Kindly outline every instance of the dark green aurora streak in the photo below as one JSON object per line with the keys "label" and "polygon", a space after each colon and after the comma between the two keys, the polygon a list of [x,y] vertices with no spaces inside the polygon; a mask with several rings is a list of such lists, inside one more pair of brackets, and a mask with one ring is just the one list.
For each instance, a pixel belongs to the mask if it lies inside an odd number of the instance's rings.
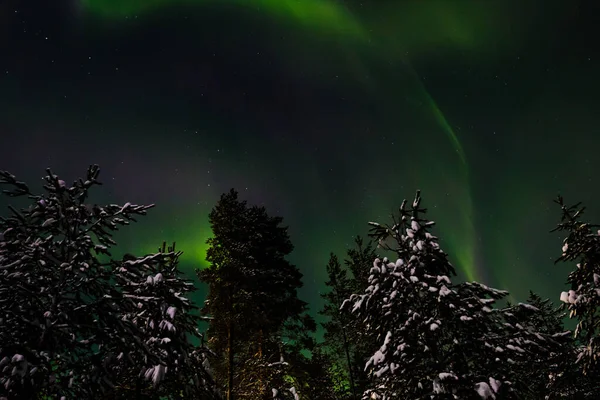
{"label": "dark green aurora streak", "polygon": [[[6,71],[0,78],[0,129],[8,145],[0,150],[7,170],[30,180],[38,178],[48,164],[71,180],[84,172],[87,163],[97,162],[103,167],[106,186],[98,201],[158,203],[149,216],[119,235],[122,251],[153,252],[161,240],[174,240],[185,253],[183,264],[190,271],[205,264],[206,238],[210,236],[207,215],[220,194],[235,186],[249,202],[261,204],[284,217],[296,246],[294,261],[305,275],[304,297],[318,310],[329,251],[343,253],[356,234],[366,234],[368,221],[386,222],[402,200],[420,189],[445,248],[464,279],[477,280],[508,289],[522,299],[530,288],[556,298],[567,272],[551,265],[559,238],[548,233],[559,215],[550,202],[559,191],[576,201],[597,201],[600,194],[594,185],[599,141],[592,131],[600,121],[590,108],[591,93],[598,92],[597,54],[574,28],[584,26],[582,2],[441,0],[373,2],[314,0],[73,0],[60,16],[44,18],[41,11],[19,10],[13,0],[0,7],[0,24],[24,37],[11,44],[7,33],[0,42],[8,47]],[[586,146],[577,154],[563,151],[574,138]],[[4,149],[27,146],[28,160]]]}

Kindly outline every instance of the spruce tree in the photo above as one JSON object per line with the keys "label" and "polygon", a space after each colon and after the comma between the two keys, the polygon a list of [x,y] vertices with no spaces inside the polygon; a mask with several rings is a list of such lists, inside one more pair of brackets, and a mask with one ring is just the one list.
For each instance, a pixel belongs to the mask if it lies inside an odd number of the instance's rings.
{"label": "spruce tree", "polygon": [[351,272],[352,276],[351,284],[355,293],[362,292],[369,286],[368,282],[369,272],[376,255],[375,247],[371,241],[365,242],[361,236],[357,236],[354,241],[355,246],[348,249],[344,263],[348,270]]}
{"label": "spruce tree", "polygon": [[115,281],[122,288],[122,296],[135,303],[136,309],[126,313],[121,318],[133,322],[139,333],[140,339],[151,353],[163,353],[166,357],[167,363],[153,364],[145,353],[121,353],[115,357],[116,361],[115,370],[121,383],[112,393],[116,398],[153,399],[179,399],[196,398],[211,399],[217,397],[213,379],[207,370],[208,350],[202,346],[191,345],[192,336],[202,340],[202,336],[198,329],[200,317],[192,312],[198,311],[189,299],[189,295],[196,290],[192,281],[182,277],[182,273],[179,269],[179,258],[183,253],[175,250],[175,243],[169,247],[164,243],[157,253],[143,257],[136,257],[127,253],[120,262],[115,262]]}
{"label": "spruce tree", "polygon": [[323,322],[324,334],[324,338],[334,365],[339,368],[338,379],[336,387],[336,391],[341,398],[350,398],[357,399],[357,389],[355,383],[355,375],[353,372],[353,358],[351,354],[351,345],[348,336],[347,326],[348,316],[344,313],[340,313],[340,308],[343,300],[350,296],[352,292],[351,282],[347,275],[346,269],[342,267],[337,257],[331,253],[329,262],[326,267],[329,280],[325,284],[331,291],[321,295],[326,301],[323,309],[320,313],[325,316],[329,317],[329,321]]}
{"label": "spruce tree", "polygon": [[[369,381],[364,366],[371,355],[371,350],[368,345],[372,340],[371,334],[365,330],[365,324],[360,320],[349,318],[346,325],[348,339],[350,344],[352,363],[351,363],[354,380],[355,385],[359,394],[365,391]],[[352,276],[350,283],[354,293],[363,293],[369,285],[368,280],[369,272],[372,266],[372,262],[376,257],[376,248],[370,240],[365,243],[362,237],[358,236],[355,239],[355,246],[348,249],[344,263],[347,269],[351,272]],[[342,312],[338,308],[338,313]]]}
{"label": "spruce tree", "polygon": [[[240,201],[234,189],[223,195],[208,217],[213,235],[208,241],[207,260],[211,266],[198,272],[198,277],[209,285],[208,297],[205,303],[204,312],[212,317],[208,331],[210,347],[226,361],[217,361],[213,364],[222,385],[226,389],[228,399],[259,398],[272,395],[269,388],[274,375],[282,375],[271,367],[284,365],[278,363],[280,356],[280,346],[286,323],[301,320],[307,305],[297,297],[297,291],[302,285],[301,272],[285,258],[294,250],[286,228],[282,224],[282,218],[269,216],[264,207],[248,206],[247,201]],[[250,367],[254,372],[248,377]],[[252,387],[248,386],[249,379]]]}
{"label": "spruce tree", "polygon": [[329,290],[320,296],[326,301],[324,307],[319,313],[329,319],[323,323],[325,344],[328,353],[331,359],[331,374],[334,380],[334,385],[337,395],[343,399],[358,399],[365,389],[368,379],[363,367],[369,356],[369,351],[365,345],[369,340],[360,321],[350,317],[345,313],[340,312],[341,303],[353,293],[364,291],[368,285],[367,280],[370,267],[375,256],[374,248],[369,241],[366,245],[361,237],[355,237],[355,247],[348,249],[343,267],[335,255],[331,253],[329,262],[326,267],[328,278],[326,285]]}
{"label": "spruce tree", "polygon": [[302,372],[301,384],[299,388],[302,400],[341,400],[334,390],[332,377],[330,373],[330,358],[324,353],[320,347],[316,346],[312,348],[310,358],[304,358],[304,362],[299,368]]}
{"label": "spruce tree", "polygon": [[[572,385],[573,372],[577,373],[577,368],[572,368],[575,358],[575,343],[571,337],[571,333],[564,328],[563,323],[565,313],[562,307],[557,307],[548,299],[543,299],[537,294],[531,291],[527,300],[527,308],[512,304],[508,302],[505,310],[513,315],[515,320],[526,329],[555,337],[560,337],[562,345],[553,349],[550,353],[536,355],[542,358],[531,360],[522,373],[529,385],[530,392],[524,394],[524,398],[532,400],[544,399],[574,398],[575,394],[579,392],[579,388]],[[531,313],[531,308],[537,312]]]}
{"label": "spruce tree", "polygon": [[150,385],[160,394],[162,383],[174,383],[185,392],[211,396],[208,381],[189,382],[187,378],[197,374],[201,380],[205,374],[202,365],[193,365],[189,360],[200,357],[199,349],[187,341],[187,335],[195,333],[197,319],[188,313],[192,308],[185,295],[194,288],[191,283],[176,277],[176,253],[158,253],[141,258],[131,257],[124,261],[111,259],[110,248],[115,245],[111,232],[135,220],[135,216],[144,215],[151,206],[129,204],[101,206],[87,203],[89,189],[98,184],[99,168],[91,165],[84,180],[78,180],[70,187],[48,169],[42,195],[33,194],[27,185],[5,171],[0,171],[0,184],[11,187],[3,192],[12,197],[25,196],[34,203],[21,211],[9,206],[12,216],[0,219],[0,362],[0,395],[9,399],[44,398],[87,399],[110,398],[116,394],[115,388],[131,387],[137,398],[154,398],[154,394],[144,394],[142,389]]}
{"label": "spruce tree", "polygon": [[565,232],[568,236],[563,240],[562,254],[556,262],[576,262],[576,268],[569,274],[567,282],[571,285],[571,290],[561,293],[560,300],[565,304],[571,318],[575,317],[578,322],[574,334],[583,344],[578,361],[582,364],[584,373],[596,370],[600,351],[600,318],[597,313],[600,306],[600,231],[593,231],[600,226],[584,222],[581,218],[585,209],[580,203],[573,206],[566,206],[561,196],[555,202],[560,205],[562,212],[561,222],[555,230]]}
{"label": "spruce tree", "polygon": [[[418,192],[410,207],[404,201],[392,226],[384,226],[373,222],[371,236],[377,240],[381,247],[396,254],[398,261],[392,262],[385,258],[375,258],[368,278],[369,286],[363,294],[353,294],[343,305],[365,322],[367,331],[377,340],[371,344],[373,353],[366,366],[372,381],[371,386],[364,394],[364,398],[387,399],[491,399],[518,398],[530,389],[520,374],[531,358],[538,359],[537,354],[548,354],[553,346],[560,346],[559,339],[521,326],[510,311],[493,307],[496,302],[506,297],[508,293],[474,282],[454,284],[451,278],[456,272],[441,249],[437,238],[429,232],[434,223],[424,218],[426,210],[420,207],[421,198]],[[536,309],[526,304],[518,305],[525,312],[535,313]]]}
{"label": "spruce tree", "polygon": [[557,393],[565,393],[572,398],[595,398],[600,391],[600,385],[598,357],[600,356],[600,317],[597,310],[600,305],[600,233],[599,226],[583,221],[582,216],[585,210],[580,203],[570,206],[565,205],[563,198],[559,196],[555,201],[561,208],[562,214],[561,221],[553,231],[561,231],[567,234],[563,241],[562,253],[556,262],[566,262],[575,263],[576,267],[568,276],[567,282],[571,287],[570,291],[561,292],[560,299],[563,304],[562,309],[568,312],[570,318],[577,319],[577,325],[574,332],[573,351],[574,355],[563,363],[561,372],[557,373],[554,384]]}

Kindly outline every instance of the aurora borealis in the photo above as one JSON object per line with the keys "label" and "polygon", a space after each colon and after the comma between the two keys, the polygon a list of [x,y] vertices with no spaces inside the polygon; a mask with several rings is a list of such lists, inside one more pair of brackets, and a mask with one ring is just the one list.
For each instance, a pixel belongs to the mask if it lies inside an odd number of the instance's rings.
{"label": "aurora borealis", "polygon": [[5,0],[0,6],[0,166],[28,182],[37,183],[47,167],[71,180],[83,174],[90,163],[101,164],[104,187],[96,192],[98,202],[157,203],[148,216],[119,235],[120,251],[153,252],[163,240],[174,241],[183,252],[183,267],[190,271],[204,263],[205,240],[210,234],[207,215],[221,193],[234,186],[248,200],[284,217],[296,248],[293,259],[305,276],[302,297],[311,303],[313,314],[321,307],[318,291],[323,288],[329,251],[341,254],[356,234],[367,235],[367,221],[385,222],[404,198],[420,188],[443,245],[462,276],[510,290],[520,300],[532,289],[556,301],[569,270],[552,262],[559,254],[559,236],[549,233],[561,215],[552,201],[559,192],[570,202],[586,202],[591,220],[600,221],[599,193],[596,172],[600,169],[597,103],[599,55],[594,29],[597,6],[585,1],[445,0],[371,2],[322,0],[74,0],[53,2]]}

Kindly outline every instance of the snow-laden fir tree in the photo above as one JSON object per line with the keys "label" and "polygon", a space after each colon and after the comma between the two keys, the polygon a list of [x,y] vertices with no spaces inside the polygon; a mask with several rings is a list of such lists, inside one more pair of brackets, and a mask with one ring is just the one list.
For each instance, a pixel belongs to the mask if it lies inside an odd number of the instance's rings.
{"label": "snow-laden fir tree", "polygon": [[[559,399],[582,400],[589,400],[596,399],[600,390],[600,381],[596,376],[583,375],[581,365],[575,363],[579,353],[579,346],[571,335],[566,335],[560,348],[554,348],[550,354],[540,354],[544,359],[532,361],[535,366],[522,372],[529,385],[531,392],[524,395],[523,400],[537,400],[541,399],[552,400]],[[521,312],[524,311],[513,306],[513,312],[522,325],[542,333],[552,335],[561,335],[564,331],[563,320],[565,316],[565,310],[563,306],[556,307],[549,299],[544,299],[531,291],[527,303],[540,311],[533,314]]]}
{"label": "snow-laden fir tree", "polygon": [[[523,395],[523,400],[558,399],[575,399],[580,390],[581,382],[577,385],[573,385],[572,378],[579,372],[577,367],[573,368],[573,364],[576,355],[575,348],[575,343],[570,335],[565,335],[562,345],[549,354],[537,354],[544,359],[532,360],[536,367],[524,369],[523,375],[528,383],[530,392]],[[528,329],[549,335],[562,335],[565,331],[563,324],[565,313],[562,307],[557,307],[548,299],[543,299],[537,294],[531,291],[526,303],[538,310],[538,312],[532,313],[526,308],[519,307],[508,302],[506,307],[521,324]]]}
{"label": "snow-laden fir tree", "polygon": [[600,317],[598,313],[600,306],[600,230],[600,226],[584,222],[581,218],[585,208],[578,204],[571,206],[566,206],[561,196],[555,202],[560,205],[562,212],[561,222],[555,230],[565,232],[568,236],[563,240],[562,254],[557,261],[572,262],[576,263],[576,268],[569,274],[568,279],[571,289],[561,293],[560,298],[569,314],[569,318],[576,318],[578,322],[574,334],[575,340],[581,345],[578,349],[577,362],[581,367],[583,374],[589,375],[595,382],[596,387],[600,387],[600,379],[596,378],[600,369],[598,362],[600,355]]}
{"label": "snow-laden fir tree", "polygon": [[[98,184],[99,167],[90,166],[85,180],[78,180],[71,187],[47,169],[43,195],[32,194],[27,185],[6,172],[0,172],[0,183],[10,187],[3,192],[10,196],[26,196],[34,203],[21,211],[9,206],[12,216],[0,220],[0,395],[11,399],[40,398],[90,399],[118,397],[128,387],[140,398],[157,398],[162,382],[178,383],[178,391],[211,394],[207,381],[187,381],[194,376],[203,379],[208,376],[203,370],[203,351],[187,341],[186,334],[193,334],[199,318],[186,314],[192,308],[185,297],[192,288],[188,282],[176,276],[176,254],[160,252],[140,259],[133,257],[118,262],[110,259],[109,248],[115,244],[111,232],[135,220],[135,215],[144,215],[151,206],[127,204],[102,206],[86,204],[89,189]],[[156,390],[151,393],[141,393],[148,383]]]}
{"label": "snow-laden fir tree", "polygon": [[119,262],[115,262],[115,281],[120,289],[124,301],[130,301],[133,307],[123,315],[122,319],[133,323],[138,331],[138,336],[146,348],[147,352],[127,352],[115,353],[115,369],[120,377],[130,377],[127,383],[121,385],[117,391],[121,397],[137,397],[144,392],[146,398],[211,398],[215,386],[212,377],[208,372],[207,349],[190,345],[190,340],[194,335],[200,340],[202,336],[198,330],[199,317],[192,313],[198,311],[188,298],[189,294],[196,290],[192,281],[183,278],[178,266],[181,251],[175,252],[175,244],[167,249],[165,242],[157,253],[143,257],[136,257],[128,254]]}
{"label": "snow-laden fir tree", "polygon": [[597,314],[600,306],[600,231],[595,232],[598,226],[583,222],[581,217],[585,209],[578,204],[569,207],[565,205],[563,200],[560,196],[556,201],[562,208],[562,219],[556,230],[565,231],[567,235],[563,242],[562,254],[557,261],[573,261],[577,263],[575,269],[569,274],[568,282],[571,286],[571,290],[561,293],[560,300],[566,304],[569,311],[569,316],[577,318],[578,322],[574,335],[583,341],[585,346],[580,355],[580,361],[584,366],[584,373],[596,366],[600,353],[600,319]]}
{"label": "snow-laden fir tree", "polygon": [[[527,368],[536,368],[528,361],[539,359],[538,354],[546,354],[559,345],[563,335],[552,336],[523,327],[510,310],[494,308],[495,303],[507,296],[507,292],[491,288],[475,282],[456,284],[451,281],[456,272],[439,246],[438,239],[429,232],[434,223],[424,218],[426,210],[422,208],[420,195],[418,191],[414,201],[407,207],[406,200],[401,205],[399,218],[395,218],[392,227],[373,223],[371,236],[378,240],[381,247],[396,254],[397,261],[375,258],[368,280],[370,285],[363,294],[353,294],[343,305],[342,309],[349,309],[359,317],[378,342],[372,343],[373,354],[366,365],[372,379],[372,385],[364,394],[364,399],[503,399],[516,398],[528,389],[520,374]],[[538,309],[526,304],[516,306],[524,312],[535,313]]]}

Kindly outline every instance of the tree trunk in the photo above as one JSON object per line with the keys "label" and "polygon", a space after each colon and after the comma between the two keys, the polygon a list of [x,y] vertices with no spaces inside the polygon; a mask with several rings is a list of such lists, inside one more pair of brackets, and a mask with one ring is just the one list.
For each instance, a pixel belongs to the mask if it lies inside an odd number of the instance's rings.
{"label": "tree trunk", "polygon": [[227,400],[233,400],[235,397],[233,392],[234,390],[234,347],[233,349],[234,339],[234,293],[233,288],[231,282],[227,284],[228,292],[227,290],[228,299],[229,317],[227,330],[228,338],[227,346],[228,350],[228,369]]}
{"label": "tree trunk", "polygon": [[[346,328],[344,319],[341,314],[338,319],[341,330],[344,348],[345,353],[347,362],[350,384],[353,397],[354,400],[358,400],[354,379],[353,368],[353,364],[350,356],[349,345],[345,330]],[[340,291],[336,280],[334,283],[335,287],[334,287],[336,298],[338,305],[338,311],[341,307],[341,301],[339,293]]]}
{"label": "tree trunk", "polygon": [[136,400],[140,400],[141,398],[141,387],[140,378],[139,376],[136,380],[135,393],[135,398]]}
{"label": "tree trunk", "polygon": [[263,330],[261,329],[259,330],[258,347],[258,357],[261,358],[262,358],[263,354]]}
{"label": "tree trunk", "polygon": [[233,364],[234,360],[233,343],[233,325],[231,320],[228,325],[228,373],[227,396],[227,400],[233,400],[233,383],[234,371]]}
{"label": "tree trunk", "polygon": [[345,350],[348,367],[349,377],[351,388],[354,400],[357,400],[357,397],[355,385],[353,373],[353,364],[351,360],[348,341],[345,332],[345,328],[342,323],[342,330],[341,328],[343,338],[344,346],[344,350]]}
{"label": "tree trunk", "polygon": [[[265,382],[263,374],[263,370],[264,369],[260,368],[258,377],[259,383],[258,387],[260,392],[264,394],[264,398],[268,398],[268,394],[265,385],[266,387]],[[261,328],[258,333],[258,350],[257,355],[260,361],[263,355],[263,329]]]}

